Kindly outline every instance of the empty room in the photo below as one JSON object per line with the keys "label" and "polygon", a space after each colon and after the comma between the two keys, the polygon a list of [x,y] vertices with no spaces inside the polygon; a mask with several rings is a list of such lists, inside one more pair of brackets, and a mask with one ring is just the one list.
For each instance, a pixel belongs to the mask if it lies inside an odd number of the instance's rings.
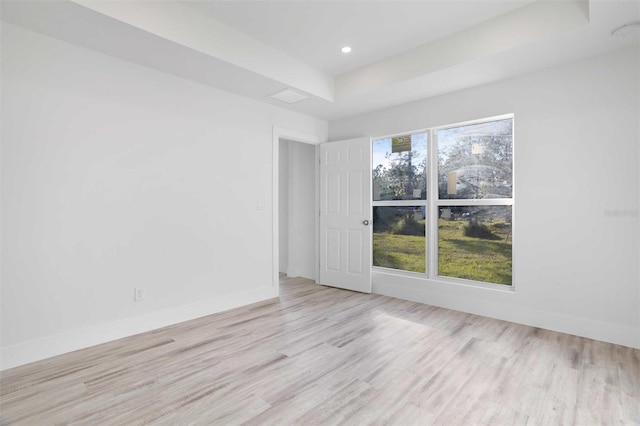
{"label": "empty room", "polygon": [[353,0],[126,0],[0,0],[0,166],[0,425],[92,424],[315,425],[585,425],[640,424],[640,6],[637,0]]}

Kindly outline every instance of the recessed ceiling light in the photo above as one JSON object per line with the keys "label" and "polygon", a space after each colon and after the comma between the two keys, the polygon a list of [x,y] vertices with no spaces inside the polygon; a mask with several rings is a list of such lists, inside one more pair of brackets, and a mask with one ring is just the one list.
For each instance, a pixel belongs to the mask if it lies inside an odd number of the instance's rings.
{"label": "recessed ceiling light", "polygon": [[347,46],[345,46],[341,48],[341,52],[346,54],[351,52],[351,47]]}

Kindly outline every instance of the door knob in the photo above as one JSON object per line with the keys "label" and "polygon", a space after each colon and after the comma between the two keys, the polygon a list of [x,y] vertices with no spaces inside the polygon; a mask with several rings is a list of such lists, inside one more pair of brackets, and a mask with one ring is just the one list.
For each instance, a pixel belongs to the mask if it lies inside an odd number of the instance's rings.
{"label": "door knob", "polygon": [[370,222],[369,220],[363,220],[363,225],[367,226],[371,223]]}

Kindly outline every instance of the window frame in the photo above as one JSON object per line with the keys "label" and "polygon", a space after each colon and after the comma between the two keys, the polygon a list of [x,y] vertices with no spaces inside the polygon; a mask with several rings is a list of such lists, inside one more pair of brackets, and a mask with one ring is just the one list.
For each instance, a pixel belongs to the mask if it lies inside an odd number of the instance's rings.
{"label": "window frame", "polygon": [[[373,156],[373,145],[376,140],[385,139],[390,139],[396,137],[424,133],[427,135],[426,147],[426,166],[425,170],[426,188],[426,196],[424,200],[420,199],[400,200],[373,200],[373,164],[370,165],[370,178],[372,182],[371,205],[371,218],[373,218],[373,211],[374,207],[401,207],[424,206],[426,214],[430,215],[429,200],[430,188],[428,171],[431,166],[430,152],[431,136],[430,129],[422,129],[418,130],[396,133],[394,134],[371,138],[372,150],[372,158]],[[392,274],[423,278],[429,276],[429,246],[428,242],[429,234],[429,220],[425,220],[425,273],[391,268],[382,266],[377,266],[373,265],[373,227],[371,227],[372,238],[371,239],[372,263],[371,267],[373,271],[381,271]]]}
{"label": "window frame", "polygon": [[[516,290],[514,246],[515,242],[515,201],[516,195],[515,172],[515,113],[500,115],[439,126],[371,138],[372,147],[375,140],[401,136],[409,134],[426,133],[427,139],[426,196],[426,200],[393,200],[375,201],[371,193],[371,208],[378,206],[424,206],[427,213],[427,219],[425,223],[425,262],[426,272],[422,273],[371,265],[372,271],[419,278],[443,283],[477,287],[511,292]],[[455,199],[440,199],[438,188],[438,131],[465,126],[501,120],[512,119],[512,189],[511,198]],[[511,285],[486,282],[440,275],[438,269],[439,250],[438,237],[438,227],[439,209],[445,206],[511,206],[511,230],[512,252]],[[373,179],[373,164],[370,165],[371,179]]]}

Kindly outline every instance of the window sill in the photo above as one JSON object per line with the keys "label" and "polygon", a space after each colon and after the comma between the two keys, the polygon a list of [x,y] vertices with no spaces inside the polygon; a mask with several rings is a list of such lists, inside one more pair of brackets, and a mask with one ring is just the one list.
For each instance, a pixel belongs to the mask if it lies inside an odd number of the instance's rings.
{"label": "window sill", "polygon": [[381,267],[373,267],[372,268],[372,275],[377,274],[389,277],[396,277],[418,281],[427,285],[442,286],[454,286],[458,288],[470,288],[496,291],[504,293],[516,293],[515,286],[511,285],[488,283],[461,279],[438,276],[434,278],[429,278],[423,273],[404,271]]}

